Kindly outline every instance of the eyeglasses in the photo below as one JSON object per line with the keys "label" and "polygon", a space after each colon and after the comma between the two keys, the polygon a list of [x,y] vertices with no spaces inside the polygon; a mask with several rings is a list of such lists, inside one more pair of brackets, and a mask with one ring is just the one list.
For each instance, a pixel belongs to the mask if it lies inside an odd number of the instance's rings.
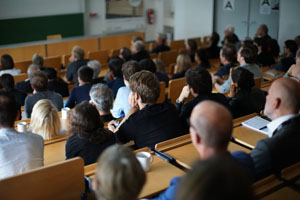
{"label": "eyeglasses", "polygon": [[287,76],[292,79],[294,79],[298,81],[300,81],[300,78],[297,77],[292,75],[289,73],[288,72]]}

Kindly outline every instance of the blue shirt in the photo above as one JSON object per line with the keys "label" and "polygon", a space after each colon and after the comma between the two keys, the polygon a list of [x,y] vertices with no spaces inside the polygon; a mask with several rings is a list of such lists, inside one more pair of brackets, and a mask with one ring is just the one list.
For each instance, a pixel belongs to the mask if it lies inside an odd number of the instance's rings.
{"label": "blue shirt", "polygon": [[130,106],[128,102],[128,99],[130,91],[129,87],[125,86],[121,87],[120,87],[117,93],[113,107],[111,110],[111,112],[114,118],[122,118],[126,116],[130,108]]}
{"label": "blue shirt", "polygon": [[227,75],[229,75],[230,71],[230,68],[234,66],[233,64],[227,64],[229,65],[225,65],[220,68],[222,69],[220,69],[213,75],[221,77]]}
{"label": "blue shirt", "polygon": [[81,103],[83,101],[89,101],[90,99],[89,92],[92,86],[92,84],[88,83],[81,86],[77,86],[72,89],[70,95],[66,104],[65,107],[68,107],[72,108],[77,104]]}

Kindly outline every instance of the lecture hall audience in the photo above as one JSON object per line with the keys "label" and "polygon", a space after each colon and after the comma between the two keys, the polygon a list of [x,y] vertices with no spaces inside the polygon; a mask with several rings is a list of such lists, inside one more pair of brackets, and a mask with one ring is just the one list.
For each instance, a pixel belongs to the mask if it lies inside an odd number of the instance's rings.
{"label": "lecture hall audience", "polygon": [[48,89],[51,91],[53,91],[59,94],[63,97],[68,97],[69,95],[68,85],[62,78],[58,77],[57,76],[57,72],[54,68],[48,67],[49,68],[44,68],[43,72],[45,72],[48,78]]}
{"label": "lecture hall audience", "polygon": [[198,46],[196,41],[193,39],[188,39],[185,45],[186,51],[187,49],[187,54],[190,55],[191,62],[194,63],[195,63],[195,56],[197,49],[198,51]]}
{"label": "lecture hall audience", "polygon": [[40,71],[40,67],[39,66],[35,64],[32,64],[28,66],[27,72],[28,78],[26,80],[16,83],[15,86],[16,89],[23,92],[27,94],[28,93],[32,93],[33,91],[32,87],[30,83],[30,80],[32,76],[35,72]]}
{"label": "lecture hall audience", "polygon": [[139,40],[135,42],[134,42],[131,50],[132,52],[132,54],[131,59],[136,61],[138,62],[144,59],[149,58],[150,58],[149,54],[145,49],[145,45],[143,41]]}
{"label": "lecture hall audience", "polygon": [[230,69],[235,66],[236,60],[237,59],[235,47],[234,46],[229,44],[230,45],[225,45],[221,48],[219,57],[222,65],[220,69],[214,74],[214,78],[219,82],[223,82],[222,78],[230,73]]}
{"label": "lecture hall audience", "polygon": [[124,86],[124,83],[122,71],[122,66],[124,63],[124,62],[121,58],[117,57],[111,57],[108,63],[109,72],[109,76],[108,74],[109,79],[106,84],[107,84],[109,88],[111,88],[114,93],[114,96],[115,98],[119,89],[119,88]]}
{"label": "lecture hall audience", "polygon": [[297,43],[293,40],[286,40],[283,48],[284,50],[284,57],[280,59],[280,60],[273,68],[284,72],[288,71],[291,65],[295,64],[295,56],[298,49]]}
{"label": "lecture hall audience", "polygon": [[219,34],[215,32],[214,32],[208,37],[206,52],[207,50],[207,55],[209,59],[216,58],[218,58],[219,57],[220,47],[218,47],[218,45],[220,38]]}
{"label": "lecture hall audience", "polygon": [[207,52],[205,49],[200,49],[196,51],[194,55],[194,59],[197,64],[198,64],[197,67],[207,69],[211,68],[211,66],[208,59]]}

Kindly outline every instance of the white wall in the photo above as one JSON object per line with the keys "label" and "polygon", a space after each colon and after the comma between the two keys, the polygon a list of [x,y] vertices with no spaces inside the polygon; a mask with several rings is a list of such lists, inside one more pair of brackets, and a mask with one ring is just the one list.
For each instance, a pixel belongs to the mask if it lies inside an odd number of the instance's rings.
{"label": "white wall", "polygon": [[176,40],[209,35],[213,29],[213,5],[215,3],[211,0],[174,0],[174,39]]}
{"label": "white wall", "polygon": [[280,3],[279,24],[279,35],[278,40],[280,47],[281,45],[281,51],[284,44],[284,41],[288,39],[294,39],[296,35],[300,35],[300,14],[299,10],[300,6],[300,1],[298,0],[281,0]]}
{"label": "white wall", "polygon": [[80,13],[84,12],[84,5],[82,0],[0,0],[0,19],[22,18],[29,17],[41,16],[58,15],[63,14]]}

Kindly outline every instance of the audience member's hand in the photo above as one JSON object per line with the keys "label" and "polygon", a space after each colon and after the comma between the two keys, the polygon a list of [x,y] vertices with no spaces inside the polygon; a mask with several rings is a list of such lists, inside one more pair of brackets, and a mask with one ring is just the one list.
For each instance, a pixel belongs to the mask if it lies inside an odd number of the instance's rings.
{"label": "audience member's hand", "polygon": [[178,66],[177,63],[174,67],[174,72],[172,73],[176,74],[178,71]]}
{"label": "audience member's hand", "polygon": [[118,125],[118,122],[114,120],[113,120],[109,122],[108,125],[108,129],[113,132],[117,131],[116,130],[115,124],[116,125]]}
{"label": "audience member's hand", "polygon": [[230,84],[230,91],[228,95],[228,97],[232,97],[236,95],[237,91],[237,89],[236,85],[232,84]]}
{"label": "audience member's hand", "polygon": [[184,86],[178,99],[180,102],[184,102],[182,101],[190,95],[190,89],[188,85]]}

